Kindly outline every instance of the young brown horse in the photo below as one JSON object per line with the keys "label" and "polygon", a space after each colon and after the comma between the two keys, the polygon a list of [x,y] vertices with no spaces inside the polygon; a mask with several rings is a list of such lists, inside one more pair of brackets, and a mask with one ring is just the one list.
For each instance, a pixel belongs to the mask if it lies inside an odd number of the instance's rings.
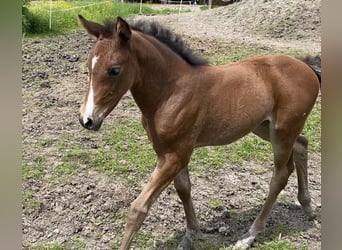
{"label": "young brown horse", "polygon": [[307,139],[300,134],[307,118],[314,104],[320,88],[320,73],[300,60],[281,55],[255,57],[228,65],[220,66],[210,66],[203,60],[192,55],[179,38],[166,29],[155,23],[137,23],[130,25],[118,16],[116,22],[102,25],[87,20],[79,15],[79,21],[89,34],[98,38],[88,58],[89,87],[80,110],[80,122],[86,129],[99,130],[104,119],[113,109],[125,93],[130,90],[134,99],[142,112],[142,123],[155,150],[158,160],[157,165],[150,179],[130,208],[123,240],[120,249],[129,249],[133,236],[141,226],[151,206],[163,190],[173,181],[184,207],[187,227],[186,233],[180,245],[182,249],[190,249],[192,238],[200,236],[200,227],[196,218],[190,192],[190,184],[187,165],[194,148],[202,146],[228,144],[252,132],[264,139],[271,142],[274,155],[274,170],[270,185],[270,190],[263,207],[248,231],[236,244],[235,248],[244,249],[250,246],[258,234],[264,231],[267,218],[279,193],[285,186],[291,173],[296,168],[298,179],[298,199],[304,211],[310,218],[314,217],[308,188],[307,165]]}

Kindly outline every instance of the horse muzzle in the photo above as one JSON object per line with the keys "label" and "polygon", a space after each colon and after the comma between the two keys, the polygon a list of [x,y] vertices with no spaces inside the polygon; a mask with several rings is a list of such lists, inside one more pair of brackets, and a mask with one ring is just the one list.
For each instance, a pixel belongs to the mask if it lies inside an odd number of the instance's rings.
{"label": "horse muzzle", "polygon": [[81,115],[79,118],[79,120],[80,122],[83,127],[89,130],[98,131],[101,127],[103,120],[104,119],[101,119],[95,120],[89,117],[85,118],[84,119]]}

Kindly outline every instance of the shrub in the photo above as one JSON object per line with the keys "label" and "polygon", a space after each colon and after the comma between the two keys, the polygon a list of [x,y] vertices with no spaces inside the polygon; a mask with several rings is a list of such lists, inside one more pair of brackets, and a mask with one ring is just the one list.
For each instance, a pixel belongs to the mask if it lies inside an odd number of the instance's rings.
{"label": "shrub", "polygon": [[30,30],[30,24],[29,15],[30,15],[28,7],[29,3],[32,0],[22,0],[22,32],[23,34],[27,32],[26,31]]}
{"label": "shrub", "polygon": [[[57,34],[65,33],[75,29],[79,29],[80,27],[77,21],[77,14],[81,14],[88,19],[97,22],[102,23],[108,18],[114,18],[118,16],[125,18],[131,15],[139,14],[140,10],[140,5],[137,3],[122,3],[118,1],[113,1],[101,4],[95,4],[97,1],[90,0],[86,3],[79,0],[75,1],[53,1],[52,6],[51,30],[49,26],[49,16],[50,2],[46,1],[38,2],[32,2],[29,7],[25,2],[25,6],[23,3],[23,33],[30,35]],[[143,14],[160,13],[164,14],[173,12],[170,10],[155,10],[144,4],[142,10]],[[27,2],[32,0],[22,0]]]}

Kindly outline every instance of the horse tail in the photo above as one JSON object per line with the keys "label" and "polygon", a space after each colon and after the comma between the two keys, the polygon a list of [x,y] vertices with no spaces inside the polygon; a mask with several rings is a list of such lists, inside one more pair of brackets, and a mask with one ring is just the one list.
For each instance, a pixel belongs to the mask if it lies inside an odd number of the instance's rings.
{"label": "horse tail", "polygon": [[320,86],[321,84],[321,57],[318,55],[314,56],[307,56],[303,58],[298,58],[302,61],[308,65],[314,72],[318,78],[319,80]]}

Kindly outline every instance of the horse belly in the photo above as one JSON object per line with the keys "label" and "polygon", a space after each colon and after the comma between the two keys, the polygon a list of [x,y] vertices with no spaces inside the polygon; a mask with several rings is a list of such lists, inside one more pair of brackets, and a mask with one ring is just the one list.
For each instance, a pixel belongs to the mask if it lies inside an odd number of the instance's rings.
{"label": "horse belly", "polygon": [[209,109],[205,117],[205,121],[199,134],[196,145],[200,146],[223,145],[231,143],[246,135],[258,126],[264,121],[270,119],[273,106],[272,102],[270,98],[266,98],[261,101],[255,102],[255,105],[246,105],[244,104],[231,106],[227,105],[228,108],[224,109],[216,107]]}
{"label": "horse belly", "polygon": [[196,145],[197,147],[202,146],[207,146],[224,145],[229,144],[237,140],[246,135],[259,125],[263,121],[257,122],[253,122],[249,120],[244,120],[238,124],[230,122],[211,122],[207,123],[205,129],[204,127],[197,139]]}

